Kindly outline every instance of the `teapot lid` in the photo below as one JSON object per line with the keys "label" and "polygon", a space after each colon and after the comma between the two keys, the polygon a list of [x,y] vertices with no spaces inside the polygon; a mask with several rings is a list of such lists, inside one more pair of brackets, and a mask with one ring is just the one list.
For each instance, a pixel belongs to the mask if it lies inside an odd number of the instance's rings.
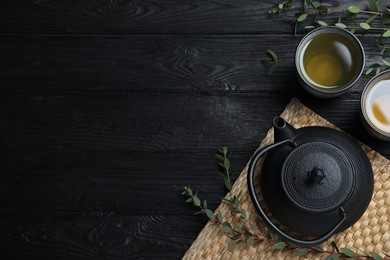
{"label": "teapot lid", "polygon": [[334,210],[340,207],[351,194],[354,187],[356,170],[349,156],[345,152],[335,145],[325,142],[320,142],[316,141],[302,144],[293,149],[289,154],[283,163],[282,170],[281,180],[283,188],[288,198],[297,206],[307,211],[314,212],[326,212]]}

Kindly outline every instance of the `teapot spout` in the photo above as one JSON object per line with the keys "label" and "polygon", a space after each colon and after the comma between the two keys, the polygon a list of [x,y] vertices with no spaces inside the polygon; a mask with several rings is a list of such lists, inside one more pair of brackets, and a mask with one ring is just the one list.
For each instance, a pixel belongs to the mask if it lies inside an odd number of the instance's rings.
{"label": "teapot spout", "polygon": [[274,141],[275,143],[280,142],[286,140],[294,140],[294,139],[296,135],[296,129],[285,121],[283,118],[279,117],[275,117],[273,118],[274,136]]}

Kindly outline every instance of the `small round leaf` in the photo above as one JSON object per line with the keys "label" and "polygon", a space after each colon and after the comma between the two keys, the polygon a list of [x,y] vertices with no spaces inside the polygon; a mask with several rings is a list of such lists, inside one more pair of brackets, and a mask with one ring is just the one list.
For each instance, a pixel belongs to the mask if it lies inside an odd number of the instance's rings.
{"label": "small round leaf", "polygon": [[349,6],[347,10],[351,13],[356,14],[358,14],[360,12],[360,8],[357,6],[352,5],[350,6]]}
{"label": "small round leaf", "polygon": [[231,227],[229,226],[223,225],[225,226],[223,226],[219,229],[223,232],[226,232],[227,233],[231,231]]}
{"label": "small round leaf", "polygon": [[275,243],[272,247],[272,249],[275,249],[280,250],[284,249],[287,245],[285,242],[279,242]]}
{"label": "small round leaf", "polygon": [[299,250],[295,253],[295,256],[306,256],[308,254],[309,250],[308,248],[303,248]]}
{"label": "small round leaf", "polygon": [[371,252],[370,256],[375,260],[382,260],[382,257],[378,254],[374,252]]}
{"label": "small round leaf", "polygon": [[196,206],[200,206],[201,204],[201,203],[198,197],[197,196],[193,196],[193,201]]}
{"label": "small round leaf", "polygon": [[212,211],[208,209],[206,209],[206,214],[209,219],[213,219],[214,215]]}
{"label": "small round leaf", "polygon": [[390,37],[390,29],[389,29],[385,31],[382,35],[382,37]]}
{"label": "small round leaf", "polygon": [[253,246],[254,240],[254,239],[252,236],[248,238],[246,242],[248,246],[249,247]]}
{"label": "small round leaf", "polygon": [[336,23],[335,25],[338,27],[342,28],[346,28],[347,26],[343,23]]}
{"label": "small round leaf", "polygon": [[367,23],[363,23],[363,22],[359,24],[360,27],[365,30],[368,30],[372,27]]}
{"label": "small round leaf", "polygon": [[384,64],[385,65],[389,67],[390,67],[390,62],[384,59],[382,59],[382,61]]}
{"label": "small round leaf", "polygon": [[317,20],[316,23],[321,26],[323,27],[328,25],[327,24],[327,23],[323,21],[319,20]]}
{"label": "small round leaf", "polygon": [[305,14],[301,14],[297,19],[298,22],[302,22],[307,18],[308,14],[304,13]]}
{"label": "small round leaf", "polygon": [[345,248],[340,248],[340,251],[345,255],[349,257],[354,257],[355,255],[355,254],[351,249]]}

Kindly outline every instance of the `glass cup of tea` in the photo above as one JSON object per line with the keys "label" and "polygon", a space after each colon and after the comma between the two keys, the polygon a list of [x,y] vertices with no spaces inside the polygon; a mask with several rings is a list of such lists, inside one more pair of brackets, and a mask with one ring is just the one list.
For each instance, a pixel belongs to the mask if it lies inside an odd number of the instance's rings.
{"label": "glass cup of tea", "polygon": [[373,77],[366,85],[362,93],[361,100],[361,118],[364,125],[370,134],[379,139],[386,141],[390,141],[390,70],[387,70]]}
{"label": "glass cup of tea", "polygon": [[332,26],[318,28],[311,31],[301,40],[296,50],[295,57],[295,65],[299,81],[306,91],[315,96],[321,98],[333,98],[341,95],[351,88],[360,77],[363,71],[365,63],[365,53],[362,45],[355,35],[344,29]]}

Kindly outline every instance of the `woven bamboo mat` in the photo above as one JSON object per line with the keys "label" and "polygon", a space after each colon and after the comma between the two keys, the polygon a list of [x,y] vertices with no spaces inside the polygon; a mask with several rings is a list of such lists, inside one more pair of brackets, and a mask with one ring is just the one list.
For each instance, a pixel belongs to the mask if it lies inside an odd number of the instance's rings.
{"label": "woven bamboo mat", "polygon": [[[331,241],[333,241],[340,247],[346,247],[358,253],[363,253],[368,255],[373,251],[378,253],[382,256],[390,252],[390,162],[385,158],[364,144],[360,144],[367,154],[373,167],[375,184],[373,198],[368,208],[360,220],[347,230],[332,236],[329,240],[321,245],[326,250],[332,250]],[[267,249],[267,245],[264,243],[254,247],[248,247],[244,242],[229,248],[227,244],[230,238],[209,221],[200,233],[192,245],[185,254],[183,259],[299,259],[299,257],[294,256],[294,252]],[[281,115],[284,119],[296,128],[319,125],[335,128],[336,127],[306,107],[298,100],[298,99],[293,98]],[[247,212],[246,226],[255,225],[260,229],[264,228],[252,204],[247,188],[247,164],[234,184],[231,193],[226,196],[239,195],[242,206]],[[229,207],[226,203],[221,203],[216,212],[221,212],[224,218],[230,223],[235,223],[239,217],[232,216]],[[271,129],[268,133],[258,149],[273,143],[273,130]],[[316,254],[312,254],[301,258],[312,259],[324,259],[327,255]]]}

